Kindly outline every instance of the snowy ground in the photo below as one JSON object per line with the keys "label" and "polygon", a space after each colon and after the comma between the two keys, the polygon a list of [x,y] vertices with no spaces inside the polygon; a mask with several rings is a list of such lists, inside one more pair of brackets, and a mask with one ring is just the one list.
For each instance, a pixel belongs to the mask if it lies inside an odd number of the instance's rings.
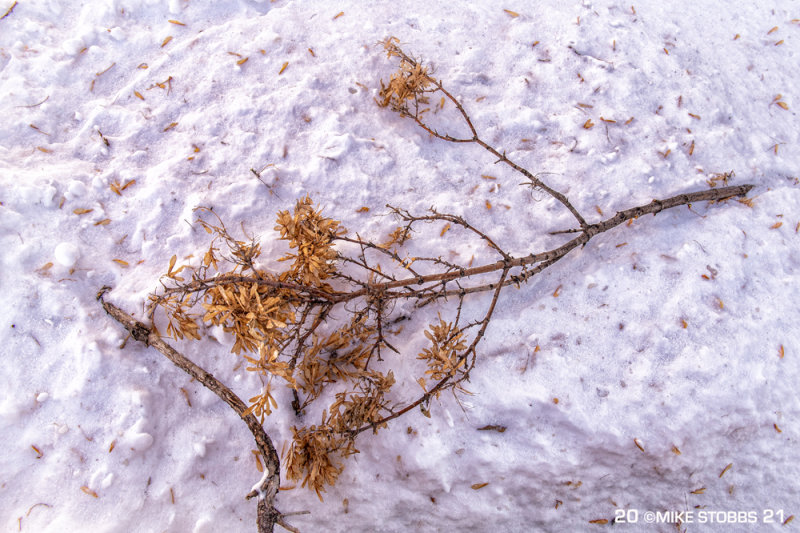
{"label": "snowy ground", "polygon": [[[728,5],[690,0],[639,3],[589,2],[355,2],[124,0],[66,3],[51,0],[2,1],[0,27],[0,284],[6,303],[0,311],[0,448],[0,525],[4,531],[254,531],[255,504],[243,498],[258,479],[251,436],[230,409],[155,352],[132,342],[122,351],[123,330],[100,309],[94,295],[103,284],[114,287],[108,299],[137,314],[174,253],[183,258],[208,245],[207,236],[190,226],[197,205],[212,206],[229,225],[260,234],[269,253],[275,213],[307,193],[351,229],[379,239],[395,227],[382,208],[389,201],[420,213],[430,206],[464,215],[515,254],[543,250],[564,241],[545,232],[571,226],[570,215],[551,200],[518,186],[521,177],[498,165],[482,149],[439,142],[374,102],[380,82],[394,70],[376,42],[397,35],[407,51],[429,60],[488,141],[567,195],[593,221],[658,197],[704,188],[712,173],[735,171],[734,183],[755,183],[752,208],[737,202],[672,210],[602,235],[521,289],[504,292],[462,407],[449,395],[432,407],[432,419],[410,413],[376,436],[359,437],[360,451],[322,502],[302,488],[280,492],[279,509],[311,512],[288,520],[306,533],[316,531],[603,531],[621,510],[638,524],[615,524],[614,531],[675,531],[674,524],[645,524],[647,511],[690,511],[688,531],[781,531],[797,528],[800,496],[800,328],[796,311],[800,282],[800,129],[797,122],[800,50],[800,16],[796,3],[743,1]],[[177,346],[247,399],[259,390],[225,346],[210,341]],[[461,261],[493,259],[479,244],[435,229],[416,244]],[[280,450],[295,423],[285,395],[266,428]],[[698,522],[742,519],[758,523],[714,526]],[[249,171],[271,165],[262,175],[270,190]]]}

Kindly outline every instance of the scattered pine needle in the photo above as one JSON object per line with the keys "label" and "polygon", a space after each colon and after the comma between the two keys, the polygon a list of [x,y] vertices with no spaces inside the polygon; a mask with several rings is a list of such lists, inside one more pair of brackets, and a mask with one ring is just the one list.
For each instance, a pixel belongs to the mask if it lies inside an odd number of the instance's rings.
{"label": "scattered pine needle", "polygon": [[500,433],[504,433],[507,429],[507,427],[506,426],[496,425],[488,425],[477,429],[479,430],[477,431],[496,431]]}
{"label": "scattered pine needle", "polygon": [[192,405],[188,391],[185,388],[181,387],[180,390],[185,399],[186,403],[187,403],[188,407],[192,407]]}
{"label": "scattered pine needle", "polygon": [[0,16],[0,20],[4,19],[11,14],[15,7],[17,6],[18,2],[15,0],[8,10],[5,13],[1,18]]}
{"label": "scattered pine needle", "polygon": [[284,62],[278,74],[281,75],[285,71],[289,64],[288,60],[287,62]]}
{"label": "scattered pine needle", "polygon": [[98,77],[104,74],[113,68],[116,64],[115,62],[108,67],[102,71],[96,73],[95,76]]}
{"label": "scattered pine needle", "polygon": [[49,136],[50,136],[50,134],[46,132],[45,132],[35,125],[33,124],[29,124],[29,127],[44,135]]}
{"label": "scattered pine needle", "polygon": [[91,496],[95,498],[99,498],[98,494],[87,486],[82,486],[81,489],[84,493]]}

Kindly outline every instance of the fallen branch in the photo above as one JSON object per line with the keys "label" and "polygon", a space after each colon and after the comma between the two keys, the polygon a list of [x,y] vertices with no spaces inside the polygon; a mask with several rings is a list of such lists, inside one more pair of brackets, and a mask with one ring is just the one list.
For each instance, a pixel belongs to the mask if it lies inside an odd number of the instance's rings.
{"label": "fallen branch", "polygon": [[[624,210],[602,221],[590,225],[568,198],[482,140],[462,104],[420,64],[402,52],[393,38],[383,42],[390,57],[400,58],[400,69],[381,90],[382,105],[410,119],[433,137],[452,143],[476,143],[528,180],[528,186],[545,191],[571,213],[579,227],[550,233],[574,236],[553,249],[516,257],[465,218],[432,209],[420,216],[399,207],[387,206],[402,225],[390,233],[388,241],[378,242],[347,234],[339,221],[322,214],[308,196],[297,201],[293,212],[279,211],[276,226],[280,240],[288,241],[289,251],[280,259],[284,270],[268,270],[260,266],[261,243],[253,236],[244,241],[234,238],[213,210],[199,207],[197,223],[213,237],[208,249],[191,255],[202,258],[199,264],[178,266],[174,255],[162,280],[162,289],[150,296],[150,318],[167,320],[166,334],[176,339],[200,339],[206,325],[220,326],[235,339],[231,350],[263,378],[264,386],[248,407],[224,385],[164,342],[159,333],[102,299],[106,289],[97,294],[106,311],[129,331],[133,338],[155,348],[221,398],[246,422],[268,467],[263,478],[247,498],[259,496],[258,531],[271,531],[276,523],[293,532],[273,503],[280,480],[280,460],[261,423],[278,405],[272,393],[276,378],[292,388],[294,414],[307,425],[292,428],[293,438],[283,459],[287,477],[315,491],[321,499],[326,486],[334,484],[343,468],[340,460],[358,452],[354,441],[364,431],[376,432],[392,421],[416,409],[430,417],[429,403],[446,391],[460,393],[477,363],[479,348],[505,287],[524,283],[599,235],[633,219],[700,202],[718,203],[748,193],[754,185],[729,186],[685,193]],[[405,245],[422,225],[441,222],[441,238],[453,225],[497,254],[494,261],[474,267],[446,260],[440,256],[409,257]],[[424,121],[429,98],[434,92],[453,103],[472,136],[460,138],[439,132]],[[408,317],[391,305],[402,298],[418,308],[438,303],[439,316],[423,330],[398,338]],[[410,401],[390,392],[396,381],[390,355],[406,357],[403,367],[409,370],[398,379],[421,386],[422,394],[414,393]],[[416,333],[424,335],[429,343],[415,355],[421,370],[411,366],[404,342]],[[488,304],[482,314],[462,313],[469,294],[488,292],[492,296],[475,301]],[[306,424],[305,410],[314,407],[321,420],[317,425]],[[480,317],[467,323],[466,315]]]}

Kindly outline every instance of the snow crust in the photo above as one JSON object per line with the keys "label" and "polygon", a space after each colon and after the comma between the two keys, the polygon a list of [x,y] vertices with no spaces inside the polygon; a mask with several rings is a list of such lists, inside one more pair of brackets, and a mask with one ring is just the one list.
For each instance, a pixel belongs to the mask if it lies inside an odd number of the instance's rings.
{"label": "snow crust", "polygon": [[[272,233],[275,213],[306,194],[359,234],[380,240],[395,227],[382,206],[390,202],[419,213],[430,207],[462,215],[517,255],[544,250],[564,241],[547,233],[572,226],[571,215],[476,147],[443,143],[374,103],[381,83],[395,70],[376,42],[396,35],[407,51],[430,61],[447,88],[461,99],[484,138],[568,197],[592,222],[654,199],[704,187],[713,174],[734,171],[733,183],[755,183],[752,207],[736,202],[668,211],[600,236],[524,286],[504,292],[468,387],[473,394],[432,403],[430,418],[410,413],[379,434],[359,437],[359,451],[324,500],[300,487],[278,493],[281,511],[311,511],[287,520],[304,531],[589,531],[607,529],[619,510],[639,512],[639,523],[615,525],[626,531],[673,531],[673,524],[644,524],[645,511],[755,511],[759,523],[685,524],[689,531],[784,531],[780,522],[800,513],[800,329],[796,307],[800,290],[800,148],[799,108],[800,14],[791,2],[617,2],[359,2],[113,0],[76,3],[20,1],[0,24],[0,285],[6,304],[0,308],[0,473],[0,529],[7,531],[255,531],[255,502],[243,498],[258,477],[251,435],[230,409],[154,351],[129,340],[94,300],[101,285],[114,287],[107,297],[138,316],[174,253],[185,263],[209,242],[191,223],[195,206],[211,206],[228,225],[261,235],[265,255],[281,250]],[[215,339],[176,346],[247,399],[259,392],[260,382],[229,354],[220,331]],[[432,230],[415,238],[415,246],[458,262],[495,260],[486,247],[464,234]],[[279,451],[289,441],[295,420],[283,390],[278,411],[264,424]],[[411,399],[419,390],[414,382],[398,388],[399,399]],[[422,340],[408,337],[402,347],[414,355]],[[425,325],[432,316],[421,312],[406,329]],[[397,360],[395,376],[416,363]]]}

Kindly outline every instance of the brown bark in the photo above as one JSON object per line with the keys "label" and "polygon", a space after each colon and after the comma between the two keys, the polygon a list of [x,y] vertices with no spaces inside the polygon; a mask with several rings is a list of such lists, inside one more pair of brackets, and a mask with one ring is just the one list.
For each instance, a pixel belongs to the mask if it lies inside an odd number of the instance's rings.
{"label": "brown bark", "polygon": [[158,350],[174,364],[214,393],[234,410],[245,423],[252,434],[264,461],[267,474],[258,489],[250,492],[246,498],[258,497],[257,523],[259,533],[272,533],[275,524],[281,521],[281,514],[274,506],[274,500],[280,484],[280,460],[271,440],[256,417],[251,414],[245,414],[248,408],[243,401],[226,386],[211,374],[187,358],[167,343],[147,326],[104,298],[110,287],[102,287],[97,296],[107,314],[122,325],[134,339]]}

